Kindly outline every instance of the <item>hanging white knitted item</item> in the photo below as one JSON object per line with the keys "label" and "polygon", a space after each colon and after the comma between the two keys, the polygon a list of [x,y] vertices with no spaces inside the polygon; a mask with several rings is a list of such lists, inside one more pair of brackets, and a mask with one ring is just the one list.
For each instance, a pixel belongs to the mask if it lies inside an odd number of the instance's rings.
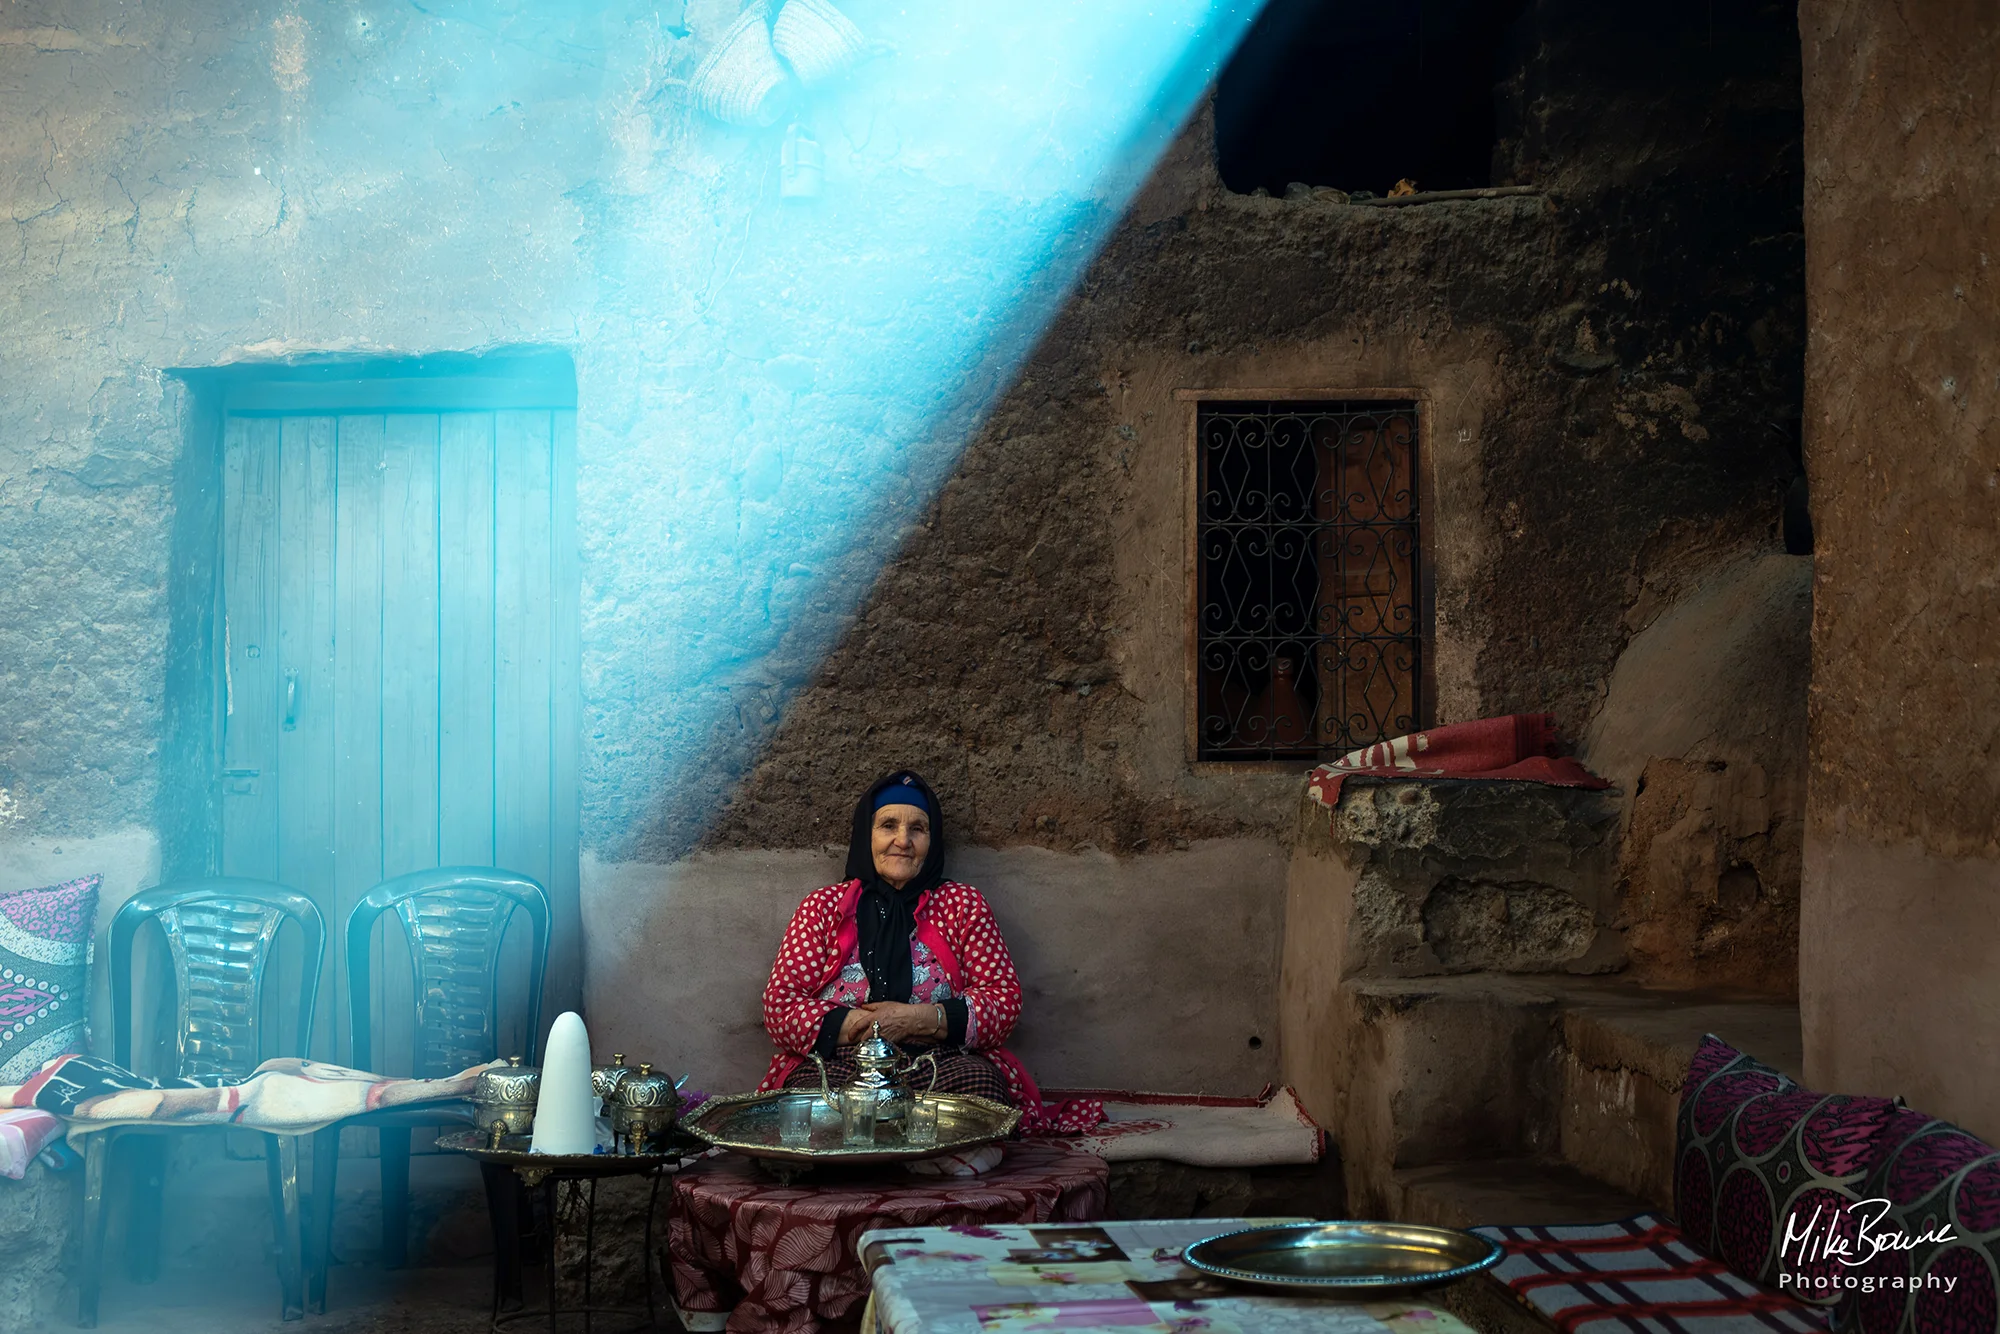
{"label": "hanging white knitted item", "polygon": [[745,8],[690,78],[690,94],[697,108],[725,123],[761,127],[774,123],[785,110],[787,73],[775,54],[765,4],[757,3]]}
{"label": "hanging white knitted item", "polygon": [[828,0],[787,0],[772,26],[773,47],[807,89],[815,89],[844,75],[869,54],[869,46],[859,28]]}

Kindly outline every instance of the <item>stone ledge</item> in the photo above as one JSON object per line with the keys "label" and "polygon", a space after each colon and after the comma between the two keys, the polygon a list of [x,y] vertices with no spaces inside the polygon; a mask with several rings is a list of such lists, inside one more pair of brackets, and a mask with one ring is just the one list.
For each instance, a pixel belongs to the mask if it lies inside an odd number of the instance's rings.
{"label": "stone ledge", "polygon": [[1345,1155],[1351,1207],[1363,1213],[1395,1208],[1403,1195],[1396,1174],[1440,1164],[1493,1160],[1560,1160],[1632,1198],[1662,1209],[1671,1205],[1675,1122],[1684,1071],[1703,1032],[1714,1031],[1781,1069],[1796,1069],[1800,1030],[1796,1006],[1711,993],[1650,990],[1623,978],[1485,973],[1435,977],[1352,977],[1340,982],[1314,1034],[1337,1080],[1304,1083],[1321,1101],[1307,1105],[1335,1134]]}
{"label": "stone ledge", "polygon": [[1299,1216],[1317,1218],[1341,1217],[1345,1212],[1345,1181],[1340,1158],[1331,1147],[1319,1163],[1241,1168],[1210,1168],[1152,1159],[1110,1162],[1108,1215],[1120,1219]]}
{"label": "stone ledge", "polygon": [[75,1317],[75,1289],[67,1283],[67,1254],[81,1202],[82,1171],[53,1172],[39,1158],[30,1163],[22,1181],[0,1180],[0,1283],[0,1330],[26,1330],[47,1319],[59,1326]]}
{"label": "stone ledge", "polygon": [[1599,1069],[1624,1069],[1647,1077],[1669,1091],[1677,1092],[1702,1036],[1711,1032],[1796,1079],[1804,1066],[1799,1006],[1779,1001],[1729,998],[1706,992],[1635,991],[1628,996],[1590,992],[1564,1014],[1565,1044],[1581,1063]]}
{"label": "stone ledge", "polygon": [[1396,1219],[1455,1228],[1492,1224],[1529,1225],[1606,1222],[1633,1216],[1650,1208],[1645,1201],[1586,1175],[1570,1164],[1530,1157],[1444,1164],[1399,1170],[1394,1174]]}

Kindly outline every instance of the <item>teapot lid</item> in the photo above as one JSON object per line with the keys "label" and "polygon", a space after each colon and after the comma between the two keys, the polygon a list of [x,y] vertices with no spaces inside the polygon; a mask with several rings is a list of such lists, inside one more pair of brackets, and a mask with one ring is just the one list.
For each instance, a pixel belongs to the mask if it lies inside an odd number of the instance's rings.
{"label": "teapot lid", "polygon": [[857,1063],[869,1065],[886,1063],[893,1064],[898,1060],[898,1055],[893,1045],[881,1035],[879,1021],[871,1025],[871,1035],[858,1045],[856,1052]]}

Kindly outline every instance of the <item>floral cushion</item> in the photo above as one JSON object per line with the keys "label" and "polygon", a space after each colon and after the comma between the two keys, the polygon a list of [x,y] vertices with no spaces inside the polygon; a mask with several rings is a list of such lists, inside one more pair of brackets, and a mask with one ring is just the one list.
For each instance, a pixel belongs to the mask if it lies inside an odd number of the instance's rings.
{"label": "floral cushion", "polygon": [[53,886],[0,894],[0,1085],[20,1084],[56,1055],[85,1051],[92,931],[101,876],[91,875]]}
{"label": "floral cushion", "polygon": [[1859,1245],[1835,1328],[1846,1334],[1994,1334],[2000,1327],[2000,1149],[1945,1121],[1898,1108],[1877,1142],[1874,1162],[1859,1190],[1864,1201],[1886,1201],[1886,1210],[1877,1222],[1878,1204],[1861,1206],[1870,1239]]}
{"label": "floral cushion", "polygon": [[1743,1276],[1809,1302],[1832,1305],[1843,1293],[1802,1280],[1845,1268],[1822,1247],[1807,1247],[1804,1235],[1853,1237],[1858,1223],[1847,1206],[1857,1201],[1876,1143],[1897,1108],[1882,1098],[1819,1093],[1803,1087],[1711,1035],[1703,1038],[1683,1087],[1677,1137],[1676,1194],[1683,1233],[1691,1245]]}

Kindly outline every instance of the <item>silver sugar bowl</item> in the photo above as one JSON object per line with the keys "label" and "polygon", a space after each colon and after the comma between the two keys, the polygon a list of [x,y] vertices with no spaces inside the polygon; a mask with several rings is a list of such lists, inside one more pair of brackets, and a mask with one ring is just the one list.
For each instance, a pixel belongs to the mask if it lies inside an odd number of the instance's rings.
{"label": "silver sugar bowl", "polygon": [[506,1066],[486,1069],[477,1077],[472,1094],[475,1126],[490,1135],[496,1124],[502,1127],[502,1133],[508,1135],[525,1135],[531,1133],[539,1092],[541,1073],[537,1067],[523,1067],[521,1056],[508,1057]]}
{"label": "silver sugar bowl", "polygon": [[614,1142],[638,1155],[664,1152],[679,1116],[680,1100],[676,1082],[654,1072],[651,1063],[641,1063],[636,1070],[621,1080],[616,1089],[611,1118]]}
{"label": "silver sugar bowl", "polygon": [[613,1109],[617,1092],[621,1084],[635,1072],[627,1063],[624,1053],[613,1053],[611,1064],[593,1067],[591,1074],[592,1092],[601,1102],[603,1109],[608,1113]]}

